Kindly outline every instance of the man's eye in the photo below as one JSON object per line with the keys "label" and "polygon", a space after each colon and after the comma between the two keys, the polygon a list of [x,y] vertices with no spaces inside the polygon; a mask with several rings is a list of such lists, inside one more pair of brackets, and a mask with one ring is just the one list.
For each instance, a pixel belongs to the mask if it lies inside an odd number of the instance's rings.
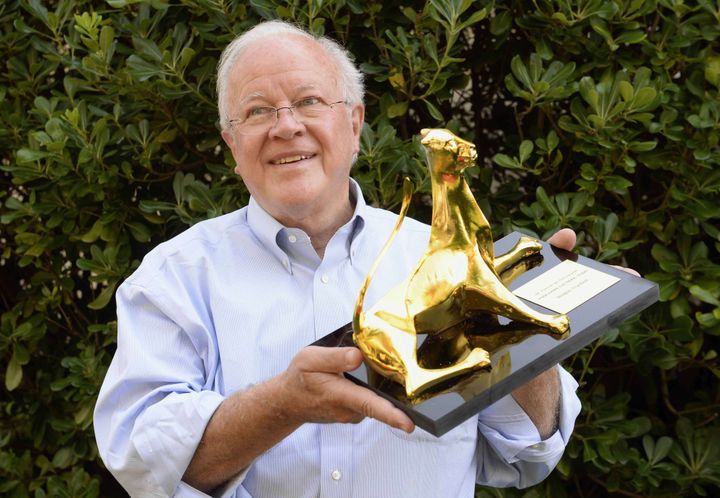
{"label": "man's eye", "polygon": [[295,107],[310,107],[315,106],[321,103],[320,99],[317,97],[307,97],[299,100],[295,103]]}
{"label": "man's eye", "polygon": [[250,119],[255,118],[262,117],[266,116],[271,113],[274,112],[274,108],[266,106],[262,107],[256,107],[249,109],[246,113],[246,119]]}

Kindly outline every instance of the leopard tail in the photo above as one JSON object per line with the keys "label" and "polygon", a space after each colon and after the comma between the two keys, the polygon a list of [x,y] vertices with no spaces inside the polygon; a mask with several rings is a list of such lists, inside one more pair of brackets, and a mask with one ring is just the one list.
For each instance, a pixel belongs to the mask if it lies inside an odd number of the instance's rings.
{"label": "leopard tail", "polygon": [[405,176],[403,183],[403,196],[401,209],[395,226],[388,239],[385,243],[372,265],[364,281],[359,293],[356,303],[353,320],[353,329],[356,334],[360,331],[360,323],[362,311],[366,294],[373,276],[380,262],[393,242],[403,222],[408,210],[413,191],[413,185],[411,180]]}

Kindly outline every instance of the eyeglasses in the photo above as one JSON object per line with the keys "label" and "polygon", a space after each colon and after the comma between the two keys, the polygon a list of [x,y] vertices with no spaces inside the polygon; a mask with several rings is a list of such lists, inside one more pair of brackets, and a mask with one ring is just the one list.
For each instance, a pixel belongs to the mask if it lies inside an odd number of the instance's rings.
{"label": "eyeglasses", "polygon": [[322,98],[313,96],[299,99],[289,106],[274,107],[270,106],[260,106],[250,107],[241,111],[241,117],[229,120],[230,125],[240,133],[249,135],[265,133],[275,125],[279,118],[279,112],[284,109],[288,109],[296,121],[303,124],[312,124],[322,121],[329,111],[339,104],[347,104],[346,100],[327,103]]}

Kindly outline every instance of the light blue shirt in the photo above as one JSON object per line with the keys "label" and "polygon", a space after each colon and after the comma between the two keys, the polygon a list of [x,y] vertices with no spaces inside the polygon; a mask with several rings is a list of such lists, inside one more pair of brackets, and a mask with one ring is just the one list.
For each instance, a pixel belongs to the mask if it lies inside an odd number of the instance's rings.
{"label": "light blue shirt", "polygon": [[[226,397],[281,373],[300,349],[349,322],[361,283],[397,219],[395,214],[366,206],[357,184],[352,183],[357,203],[353,218],[331,238],[321,260],[313,249],[309,238],[301,229],[285,228],[252,200],[246,208],[198,224],[150,252],[117,292],[118,346],[99,396],[95,412],[95,431],[100,454],[107,467],[133,497],[195,497],[208,496],[181,481],[211,415]],[[358,424],[306,424],[256,459],[248,468],[217,492],[217,496],[230,497],[416,498],[473,497],[475,482],[496,486],[529,486],[544,479],[560,459],[581,406],[575,392],[578,383],[561,367],[562,401],[559,430],[545,441],[520,406],[509,395],[438,439],[419,428],[410,435],[368,418]],[[427,245],[430,228],[409,218],[378,269],[366,298],[366,309],[409,273]]]}

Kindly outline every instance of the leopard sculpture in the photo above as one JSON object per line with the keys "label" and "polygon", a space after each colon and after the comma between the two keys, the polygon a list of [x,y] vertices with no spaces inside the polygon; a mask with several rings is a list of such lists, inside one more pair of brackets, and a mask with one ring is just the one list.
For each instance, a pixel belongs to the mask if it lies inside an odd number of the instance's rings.
{"label": "leopard sculpture", "polygon": [[[432,216],[430,240],[427,248],[408,278],[393,288],[367,312],[362,312],[365,296],[375,269],[400,228],[408,208],[411,192],[406,182],[401,212],[394,230],[367,276],[357,300],[353,324],[353,338],[373,370],[403,385],[409,399],[436,384],[471,371],[490,368],[490,355],[486,349],[472,346],[464,335],[462,324],[475,315],[504,316],[512,320],[525,323],[543,332],[562,337],[570,330],[567,315],[540,313],[526,305],[506,287],[507,281],[522,271],[521,262],[539,253],[542,245],[534,239],[522,237],[508,253],[495,258],[490,225],[475,200],[463,175],[465,169],[475,164],[477,154],[473,144],[461,139],[446,129],[423,129],[421,143],[426,150],[432,185]],[[418,357],[418,334],[431,334],[435,342],[448,340],[453,351],[453,364],[428,369]]]}

